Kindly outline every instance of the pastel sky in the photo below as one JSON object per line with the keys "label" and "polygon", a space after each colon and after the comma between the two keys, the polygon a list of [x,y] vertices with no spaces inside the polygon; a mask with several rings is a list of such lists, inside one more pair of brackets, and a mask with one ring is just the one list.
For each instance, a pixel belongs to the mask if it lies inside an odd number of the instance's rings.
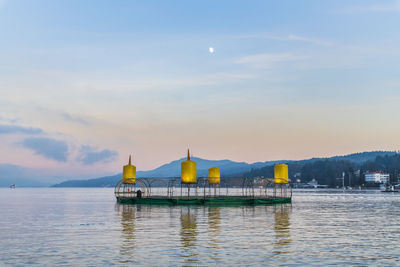
{"label": "pastel sky", "polygon": [[[374,150],[399,150],[400,131],[400,1],[339,1],[284,1],[187,1],[17,0],[0,0],[0,164],[11,164],[33,169],[47,175],[82,178],[118,173],[131,152],[138,170],[147,170],[185,156],[188,146],[195,156],[211,159],[227,159],[250,162],[285,159],[300,159]],[[214,47],[214,53],[209,53],[209,47]]]}

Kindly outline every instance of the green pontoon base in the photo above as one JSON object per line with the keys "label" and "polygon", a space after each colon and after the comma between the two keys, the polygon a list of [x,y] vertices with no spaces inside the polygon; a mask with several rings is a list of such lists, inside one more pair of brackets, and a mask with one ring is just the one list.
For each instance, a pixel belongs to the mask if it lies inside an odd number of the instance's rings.
{"label": "green pontoon base", "polygon": [[146,198],[128,197],[116,197],[118,203],[131,204],[163,205],[194,205],[217,206],[227,206],[250,205],[270,205],[287,203],[291,203],[291,198],[284,197],[268,198],[251,198],[230,196],[228,197],[209,198],[183,197],[174,197],[170,198],[164,197],[150,197]]}

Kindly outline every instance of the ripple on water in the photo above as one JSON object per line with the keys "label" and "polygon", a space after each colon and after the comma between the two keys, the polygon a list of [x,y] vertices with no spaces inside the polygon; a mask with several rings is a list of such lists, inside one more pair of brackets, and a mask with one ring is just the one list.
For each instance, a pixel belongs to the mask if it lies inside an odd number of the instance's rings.
{"label": "ripple on water", "polygon": [[57,188],[0,190],[0,262],[4,265],[78,265],[82,266],[146,264],[159,265],[257,265],[399,265],[400,250],[398,244],[400,233],[398,225],[400,218],[399,194],[382,194],[377,191],[355,191],[350,193],[333,190],[294,190],[293,203],[289,205],[246,207],[184,207],[120,205],[115,202],[112,189],[63,189]]}

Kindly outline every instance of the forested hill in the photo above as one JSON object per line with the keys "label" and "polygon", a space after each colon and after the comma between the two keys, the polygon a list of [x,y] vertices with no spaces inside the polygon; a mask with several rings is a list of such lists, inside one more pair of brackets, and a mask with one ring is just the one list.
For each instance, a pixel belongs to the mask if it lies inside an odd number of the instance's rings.
{"label": "forested hill", "polygon": [[335,160],[346,160],[351,161],[351,162],[360,164],[369,161],[373,161],[375,160],[377,156],[395,155],[397,153],[393,151],[374,151],[372,152],[364,152],[351,154],[343,156],[337,156],[331,157],[328,159]]}
{"label": "forested hill", "polygon": [[[400,154],[393,152],[366,152],[323,159],[315,159],[300,161],[291,161],[286,163],[289,165],[289,177],[293,180],[299,179],[303,182],[307,182],[314,179],[320,184],[328,185],[331,187],[340,186],[342,182],[339,178],[342,177],[342,173],[345,172],[345,185],[355,186],[365,184],[364,175],[366,171],[379,171],[389,173],[391,178],[391,183],[397,183],[400,170]],[[273,177],[274,173],[274,169],[273,166],[265,166],[265,167],[253,169],[249,172],[242,174],[247,177]]]}
{"label": "forested hill", "polygon": [[[337,156],[329,158],[314,158],[306,160],[296,161],[286,161],[288,160],[260,162],[251,164],[243,162],[235,162],[228,160],[207,160],[199,158],[192,158],[197,162],[198,176],[206,176],[208,168],[214,166],[221,168],[221,175],[225,177],[234,176],[241,176],[245,175],[251,177],[261,176],[268,177],[272,177],[273,173],[273,165],[279,162],[284,162],[289,164],[289,169],[291,178],[295,174],[302,171],[303,166],[307,174],[313,170],[317,173],[325,173],[318,170],[325,167],[320,162],[328,161],[332,163],[332,161],[344,161],[343,166],[335,167],[337,169],[343,168],[347,165],[347,169],[369,161],[374,161],[377,156],[394,155],[396,152],[386,151],[376,151],[374,152],[365,152],[352,154],[344,156]],[[121,179],[121,173],[116,175],[86,180],[70,180],[54,185],[54,187],[114,187]],[[180,162],[186,159],[182,159],[170,162],[150,171],[137,171],[137,177],[178,177],[180,174]],[[314,174],[307,176],[311,178],[317,176]],[[305,165],[316,162],[318,162],[314,165]]]}

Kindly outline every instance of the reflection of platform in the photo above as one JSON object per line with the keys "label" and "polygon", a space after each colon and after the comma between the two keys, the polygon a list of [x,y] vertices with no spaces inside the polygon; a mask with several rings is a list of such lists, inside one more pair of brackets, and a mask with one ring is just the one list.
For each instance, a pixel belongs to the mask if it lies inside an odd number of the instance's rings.
{"label": "reflection of platform", "polygon": [[146,197],[142,198],[132,197],[117,197],[117,201],[120,203],[135,204],[164,205],[195,205],[218,206],[223,206],[246,205],[270,205],[286,203],[291,203],[291,198],[289,197],[262,198],[236,196],[231,196],[227,197],[208,198],[194,197],[174,197],[170,198],[166,197]]}

